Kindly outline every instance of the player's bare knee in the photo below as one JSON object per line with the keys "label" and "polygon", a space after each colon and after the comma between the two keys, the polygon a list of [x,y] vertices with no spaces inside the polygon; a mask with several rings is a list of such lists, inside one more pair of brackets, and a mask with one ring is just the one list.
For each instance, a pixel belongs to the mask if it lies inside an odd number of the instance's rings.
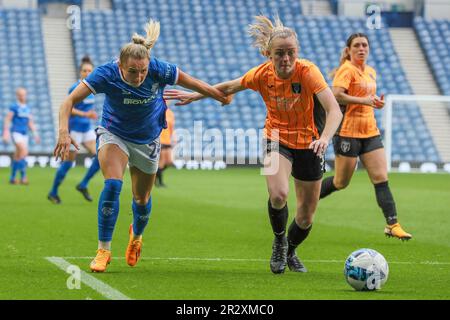
{"label": "player's bare knee", "polygon": [[278,208],[282,208],[286,204],[288,197],[288,192],[283,190],[277,190],[270,195],[270,200],[273,207]]}
{"label": "player's bare knee", "polygon": [[298,215],[295,217],[296,223],[301,229],[307,229],[312,225],[313,221],[313,217],[312,215],[310,216],[304,217],[306,216],[298,216]]}
{"label": "player's bare knee", "polygon": [[388,179],[387,175],[381,174],[380,175],[376,175],[371,177],[371,180],[374,185],[388,181]]}
{"label": "player's bare knee", "polygon": [[22,159],[26,157],[28,154],[28,150],[23,147],[21,147],[17,149],[17,155],[18,159]]}
{"label": "player's bare knee", "polygon": [[143,206],[147,204],[150,198],[150,195],[134,195],[133,198],[136,204],[142,206]]}

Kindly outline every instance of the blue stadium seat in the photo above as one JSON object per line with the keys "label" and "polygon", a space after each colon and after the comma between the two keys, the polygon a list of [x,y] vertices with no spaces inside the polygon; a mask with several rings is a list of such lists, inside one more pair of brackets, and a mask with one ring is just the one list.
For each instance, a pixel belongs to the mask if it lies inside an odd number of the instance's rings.
{"label": "blue stadium seat", "polygon": [[449,64],[450,56],[450,20],[427,20],[421,17],[417,17],[414,21],[414,27],[420,43],[422,46],[427,59],[435,76],[436,80],[444,95],[450,95],[450,68]]}
{"label": "blue stadium seat", "polygon": [[[55,144],[54,125],[48,87],[48,80],[46,68],[46,64],[39,11],[35,9],[0,9],[0,61],[8,61],[8,65],[4,64],[0,67],[0,95],[2,99],[0,110],[2,116],[6,113],[9,107],[15,100],[15,91],[18,86],[25,87],[28,92],[28,104],[30,105],[39,134],[43,138],[40,145],[36,145],[34,141],[30,141],[30,151],[37,153],[51,153]],[[0,144],[0,152],[13,152],[13,145]]]}

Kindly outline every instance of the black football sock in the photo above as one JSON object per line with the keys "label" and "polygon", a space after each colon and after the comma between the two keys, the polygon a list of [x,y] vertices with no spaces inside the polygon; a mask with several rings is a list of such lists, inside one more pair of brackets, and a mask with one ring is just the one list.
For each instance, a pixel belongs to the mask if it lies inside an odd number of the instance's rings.
{"label": "black football sock", "polygon": [[281,209],[277,209],[273,208],[269,198],[268,205],[268,210],[270,221],[273,231],[274,235],[278,238],[282,238],[285,235],[288,216],[288,207],[286,202],[286,205]]}
{"label": "black football sock", "polygon": [[164,185],[163,180],[163,173],[166,167],[164,167],[160,169],[160,175],[159,177],[160,181],[160,185]]}
{"label": "black football sock", "polygon": [[161,185],[162,183],[162,169],[160,168],[158,168],[156,175],[156,181],[157,185]]}
{"label": "black football sock", "polygon": [[375,184],[374,184],[376,195],[377,202],[379,206],[382,210],[386,220],[387,224],[390,225],[397,223],[397,215],[395,202],[394,200],[387,181]]}
{"label": "black football sock", "polygon": [[303,229],[299,227],[294,219],[289,228],[288,233],[288,256],[292,255],[294,253],[296,248],[307,238],[312,228],[312,223],[307,229]]}
{"label": "black football sock", "polygon": [[330,176],[322,180],[320,195],[320,199],[321,199],[338,190],[335,186],[333,182],[333,180],[334,176]]}

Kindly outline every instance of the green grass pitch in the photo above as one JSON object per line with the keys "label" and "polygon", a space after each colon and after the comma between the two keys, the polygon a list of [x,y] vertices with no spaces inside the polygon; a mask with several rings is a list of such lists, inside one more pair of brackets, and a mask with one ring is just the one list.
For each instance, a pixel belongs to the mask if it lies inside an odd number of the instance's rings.
{"label": "green grass pitch", "polygon": [[[267,215],[267,193],[264,178],[257,169],[229,169],[221,171],[194,171],[169,169],[164,176],[169,188],[154,190],[152,215],[144,236],[142,259],[134,269],[127,266],[123,257],[128,239],[128,227],[131,221],[131,188],[128,174],[121,195],[120,213],[114,234],[112,250],[114,258],[105,274],[91,274],[87,266],[97,247],[97,202],[87,203],[74,188],[85,172],[81,167],[72,169],[60,189],[62,205],[53,205],[46,198],[56,169],[33,168],[28,171],[30,186],[12,186],[7,184],[9,169],[0,169],[0,246],[0,299],[107,299],[102,294],[81,282],[81,289],[67,289],[68,275],[44,257],[61,257],[131,299],[370,299],[450,299],[450,176],[442,174],[390,174],[390,182],[402,226],[415,237],[409,242],[384,238],[384,218],[376,203],[374,191],[365,171],[357,172],[347,190],[339,192],[320,202],[311,235],[297,252],[309,270],[307,274],[295,274],[287,270],[283,275],[271,275],[268,261],[271,254],[272,235]],[[376,292],[356,292],[346,282],[343,276],[344,260],[353,251],[363,247],[375,249],[384,255],[390,266],[389,279],[383,288]],[[90,185],[91,192],[97,200],[104,180],[98,174]],[[289,224],[293,219],[295,198],[291,182]]]}

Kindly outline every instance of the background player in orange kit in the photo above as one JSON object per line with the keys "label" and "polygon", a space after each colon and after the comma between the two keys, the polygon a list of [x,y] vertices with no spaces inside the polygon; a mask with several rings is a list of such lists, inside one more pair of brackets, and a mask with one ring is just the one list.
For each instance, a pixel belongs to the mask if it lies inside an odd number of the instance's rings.
{"label": "background player in orange kit", "polygon": [[169,102],[166,102],[167,108],[165,115],[167,124],[167,128],[163,129],[161,133],[160,138],[161,149],[158,170],[156,174],[155,186],[160,187],[168,187],[163,181],[163,173],[167,168],[173,164],[173,160],[172,147],[175,143],[174,131],[175,125],[175,115],[169,107]]}
{"label": "background player in orange kit", "polygon": [[384,100],[376,95],[376,71],[366,64],[370,49],[369,39],[365,34],[355,33],[349,37],[341,59],[340,65],[334,75],[333,86],[333,92],[338,102],[343,105],[344,115],[341,126],[333,140],[335,155],[335,175],[323,180],[320,197],[323,198],[335,191],[346,188],[349,184],[356,167],[358,156],[364,165],[374,186],[378,205],[383,211],[387,224],[384,231],[387,236],[392,236],[404,240],[408,240],[412,238],[411,234],[405,232],[397,221],[397,215],[395,203],[388,184],[387,165],[385,153],[374,113],[374,108],[383,108]]}

